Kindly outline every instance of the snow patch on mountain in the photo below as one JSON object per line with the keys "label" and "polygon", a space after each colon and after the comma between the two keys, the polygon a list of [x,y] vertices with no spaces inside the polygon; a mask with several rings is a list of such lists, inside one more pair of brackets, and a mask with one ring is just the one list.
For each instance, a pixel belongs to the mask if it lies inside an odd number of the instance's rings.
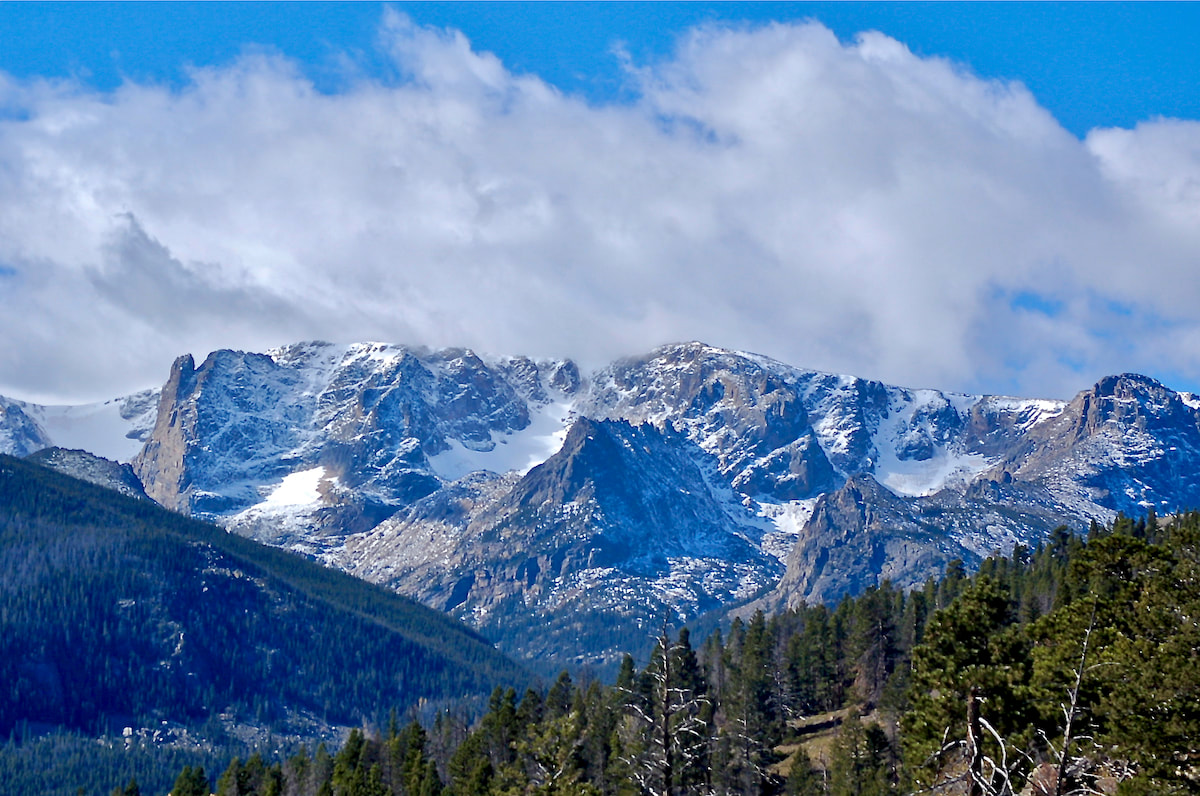
{"label": "snow patch on mountain", "polygon": [[874,436],[874,444],[877,454],[874,470],[876,480],[895,494],[911,497],[931,495],[947,487],[965,485],[992,466],[995,460],[963,449],[957,426],[961,424],[962,415],[981,400],[979,396],[958,395],[948,396],[936,390],[899,390],[894,392],[887,417],[881,422]]}
{"label": "snow patch on mountain", "polygon": [[455,481],[473,472],[484,471],[500,474],[512,472],[522,475],[543,462],[561,449],[573,416],[574,402],[570,400],[561,400],[530,407],[530,424],[523,429],[513,432],[491,434],[492,446],[489,450],[473,450],[457,440],[449,440],[449,449],[428,458],[436,475],[447,481]]}
{"label": "snow patch on mountain", "polygon": [[988,396],[982,400],[990,410],[1011,413],[1018,415],[1019,419],[1015,426],[1016,430],[1023,432],[1041,423],[1052,419],[1062,414],[1068,405],[1066,401],[1043,399],[1025,399],[1008,397]]}
{"label": "snow patch on mountain", "polygon": [[894,493],[903,496],[914,497],[931,495],[948,487],[963,486],[991,467],[996,460],[978,454],[967,454],[939,447],[933,457],[924,461],[911,460],[903,462],[894,456],[894,451],[886,448],[881,451],[875,474],[880,483]]}
{"label": "snow patch on mountain", "polygon": [[22,455],[47,447],[86,451],[103,458],[127,464],[135,457],[152,432],[157,415],[159,390],[146,390],[141,392],[101,402],[76,405],[41,405],[0,398],[0,452]]}
{"label": "snow patch on mountain", "polygon": [[157,415],[159,392],[155,390],[147,390],[132,395],[93,404],[37,407],[33,413],[56,447],[85,450],[98,456],[126,464],[135,457],[152,431]]}
{"label": "snow patch on mountain", "polygon": [[776,503],[757,503],[757,516],[767,520],[772,527],[763,535],[761,545],[762,552],[786,563],[787,557],[805,525],[812,515],[819,497],[809,499]]}
{"label": "snow patch on mountain", "polygon": [[264,509],[311,505],[321,502],[322,497],[319,488],[321,481],[326,478],[326,471],[323,466],[286,475],[259,506]]}
{"label": "snow patch on mountain", "polygon": [[239,485],[241,494],[251,490],[261,500],[240,511],[215,518],[217,523],[229,531],[252,537],[264,542],[285,547],[320,560],[328,565],[330,557],[342,544],[342,534],[327,531],[322,516],[345,490],[337,477],[329,473],[324,466],[289,473],[281,479]]}

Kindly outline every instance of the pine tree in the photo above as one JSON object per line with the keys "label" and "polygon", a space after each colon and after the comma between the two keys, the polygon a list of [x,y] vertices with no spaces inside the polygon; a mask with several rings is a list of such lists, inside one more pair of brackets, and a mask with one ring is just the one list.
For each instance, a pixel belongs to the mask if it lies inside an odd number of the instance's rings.
{"label": "pine tree", "polygon": [[794,754],[787,781],[786,790],[787,796],[825,796],[826,790],[821,777],[815,768],[808,753],[801,746]]}
{"label": "pine tree", "polygon": [[112,792],[112,796],[141,796],[141,791],[136,778],[131,778],[128,784],[123,788],[117,787]]}
{"label": "pine tree", "polygon": [[952,604],[935,615],[920,646],[914,650],[910,713],[902,720],[906,756],[915,781],[923,788],[955,781],[963,782],[972,796],[983,793],[998,779],[1005,780],[1010,772],[996,761],[1008,760],[1008,747],[994,748],[993,731],[1007,743],[1023,749],[1031,742],[1035,720],[1027,693],[1030,667],[1029,644],[1021,629],[1013,624],[1008,598],[993,579],[983,576],[966,586]]}
{"label": "pine tree", "polygon": [[672,642],[664,625],[647,667],[639,678],[638,693],[630,694],[625,703],[626,718],[618,740],[623,752],[623,770],[646,792],[663,796],[685,791],[704,781],[708,770],[706,762],[710,744],[710,728],[704,717],[711,715],[711,704],[703,677],[686,629],[681,630],[677,641]]}
{"label": "pine tree", "polygon": [[890,586],[886,585],[882,588],[870,588],[856,599],[851,621],[852,629],[848,653],[853,662],[855,699],[866,706],[873,707],[878,703],[891,672],[896,653],[896,640],[895,619],[892,614],[893,601]]}
{"label": "pine tree", "polygon": [[1165,544],[1155,545],[1126,537],[1112,537],[1090,547],[1082,562],[1090,571],[1092,586],[1102,613],[1108,613],[1103,623],[1114,629],[1110,643],[1097,654],[1104,666],[1097,668],[1106,681],[1100,685],[1096,711],[1099,741],[1128,755],[1139,771],[1139,787],[1165,793],[1177,790],[1200,793],[1200,666],[1197,661],[1200,640],[1200,525],[1192,522],[1165,531]]}
{"label": "pine tree", "polygon": [[570,708],[574,694],[574,684],[568,672],[564,670],[560,674],[546,695],[544,704],[545,716],[550,719],[554,719],[566,715]]}
{"label": "pine tree", "polygon": [[175,781],[171,791],[171,796],[210,796],[209,782],[203,767],[185,766]]}
{"label": "pine tree", "polygon": [[832,747],[829,776],[829,796],[886,796],[893,793],[892,783],[895,765],[890,743],[882,728],[876,723],[864,724],[858,716],[852,713],[843,723]]}

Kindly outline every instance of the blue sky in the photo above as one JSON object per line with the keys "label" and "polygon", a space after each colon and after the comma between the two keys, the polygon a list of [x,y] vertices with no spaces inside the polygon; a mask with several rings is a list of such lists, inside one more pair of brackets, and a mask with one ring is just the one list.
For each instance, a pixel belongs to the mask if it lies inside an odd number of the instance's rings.
{"label": "blue sky", "polygon": [[21,344],[0,353],[0,394],[39,400],[99,399],[161,382],[173,356],[229,346],[254,350],[308,338],[468,345],[491,353],[578,357],[587,366],[684,338],[755,351],[801,366],[953,390],[1066,397],[1107,373],[1139,370],[1185,390],[1200,386],[1200,47],[1200,3],[524,3],[351,4],[0,3],[0,331]]}
{"label": "blue sky", "polygon": [[[780,3],[685,3],[432,2],[390,4],[420,23],[462,30],[477,49],[495,52],[512,71],[534,73],[561,89],[600,102],[620,101],[629,89],[613,48],[623,47],[641,63],[667,57],[682,31],[702,23],[756,24],[817,19],[846,41],[865,30],[878,30],[904,42],[918,55],[948,57],[987,77],[1022,81],[1065,127],[1080,136],[1096,126],[1128,126],[1158,116],[1200,119],[1200,96],[1193,77],[1200,73],[1200,4],[1183,2],[1097,3],[1076,2]],[[123,80],[186,82],[188,66],[226,65],[247,49],[267,47],[296,59],[325,90],[336,91],[346,81],[345,58],[375,77],[389,74],[391,67],[377,52],[377,27],[384,6],[368,3],[29,3],[7,3],[0,10],[0,68],[13,76],[75,77],[101,88],[113,88]]]}

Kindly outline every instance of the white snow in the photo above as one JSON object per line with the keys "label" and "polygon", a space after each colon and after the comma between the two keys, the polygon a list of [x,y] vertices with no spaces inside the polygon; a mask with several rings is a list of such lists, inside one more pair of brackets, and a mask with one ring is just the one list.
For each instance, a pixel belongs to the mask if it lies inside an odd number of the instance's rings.
{"label": "white snow", "polygon": [[129,462],[139,453],[155,422],[158,401],[156,392],[146,392],[98,403],[81,405],[26,406],[54,445],[63,448],[84,450],[101,457],[120,462]]}
{"label": "white snow", "polygon": [[1043,399],[1025,399],[993,396],[985,399],[990,410],[1001,412],[1008,412],[1024,415],[1025,419],[1017,425],[1018,430],[1024,431],[1039,423],[1057,416],[1063,412],[1068,403],[1062,401]]}
{"label": "white snow", "polygon": [[851,448],[853,436],[858,429],[858,422],[849,406],[853,404],[852,394],[856,381],[853,377],[829,374],[813,373],[813,377],[803,389],[803,397],[813,429],[822,448],[837,468],[838,459],[848,454]]}
{"label": "white snow", "polygon": [[319,467],[293,473],[285,477],[282,481],[262,503],[258,504],[259,509],[274,509],[287,507],[311,505],[322,501],[318,485],[325,478],[326,472],[324,467]]}
{"label": "white snow", "polygon": [[811,517],[819,498],[814,497],[804,500],[779,503],[758,503],[758,516],[767,519],[774,528],[763,535],[761,546],[762,551],[785,563],[803,528]]}
{"label": "white snow", "polygon": [[956,393],[945,393],[944,396],[960,416],[965,415],[969,412],[971,408],[983,400],[981,396],[975,395]]}
{"label": "white snow", "polygon": [[326,504],[321,489],[322,482],[335,487],[338,479],[327,474],[323,465],[289,474],[272,487],[268,484],[244,485],[262,494],[269,488],[271,493],[263,500],[239,512],[217,518],[217,522],[229,531],[247,535],[272,544],[284,544],[290,548],[323,560],[329,557],[331,540],[311,533],[316,526],[316,516]]}
{"label": "white snow", "polygon": [[430,458],[431,465],[438,476],[446,480],[456,480],[476,471],[484,470],[500,474],[513,471],[523,474],[559,451],[565,439],[572,415],[573,402],[562,401],[531,407],[531,423],[520,431],[502,435],[493,434],[494,447],[488,451],[471,450],[455,440],[450,441],[451,448]]}
{"label": "white snow", "polygon": [[943,394],[934,390],[914,390],[894,398],[888,417],[881,422],[875,437],[875,445],[878,455],[874,470],[876,480],[895,494],[912,497],[930,495],[950,485],[966,483],[989,468],[995,462],[982,455],[957,450],[955,446],[934,445],[932,457],[922,462],[914,459],[902,460],[897,456],[897,448],[906,433],[914,429],[912,421],[918,411],[929,405],[947,401]]}
{"label": "white snow", "polygon": [[875,473],[876,480],[895,494],[912,497],[931,495],[948,486],[967,483],[993,465],[994,461],[980,454],[962,454],[939,448],[931,459],[924,461],[902,461],[896,458],[893,450],[881,450]]}
{"label": "white snow", "polygon": [[279,365],[292,368],[304,376],[307,385],[302,395],[307,397],[318,395],[329,386],[337,369],[348,357],[354,346],[314,342],[294,344],[286,347],[270,349],[265,353]]}

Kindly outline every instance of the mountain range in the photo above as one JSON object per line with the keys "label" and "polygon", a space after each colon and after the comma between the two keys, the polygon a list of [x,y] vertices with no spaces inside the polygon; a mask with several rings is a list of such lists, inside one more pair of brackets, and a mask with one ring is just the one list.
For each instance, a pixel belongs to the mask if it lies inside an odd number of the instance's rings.
{"label": "mountain range", "polygon": [[1060,524],[1081,530],[1092,520],[1200,506],[1200,399],[1133,373],[1105,378],[1068,401],[958,394],[804,370],[757,355],[690,343],[666,346],[585,374],[572,361],[480,356],[466,349],[431,350],[402,345],[302,343],[261,353],[217,351],[198,366],[190,355],[177,359],[163,388],[84,407],[46,407],[0,398],[0,451],[23,456],[48,447],[81,448],[128,464],[147,496],[169,508],[218,523],[230,531],[307,555],[457,616],[513,654],[536,663],[610,668],[623,650],[644,650],[659,627],[707,615],[834,600],[885,580],[902,587],[917,586],[958,558],[970,566],[991,553],[1034,544]]}

